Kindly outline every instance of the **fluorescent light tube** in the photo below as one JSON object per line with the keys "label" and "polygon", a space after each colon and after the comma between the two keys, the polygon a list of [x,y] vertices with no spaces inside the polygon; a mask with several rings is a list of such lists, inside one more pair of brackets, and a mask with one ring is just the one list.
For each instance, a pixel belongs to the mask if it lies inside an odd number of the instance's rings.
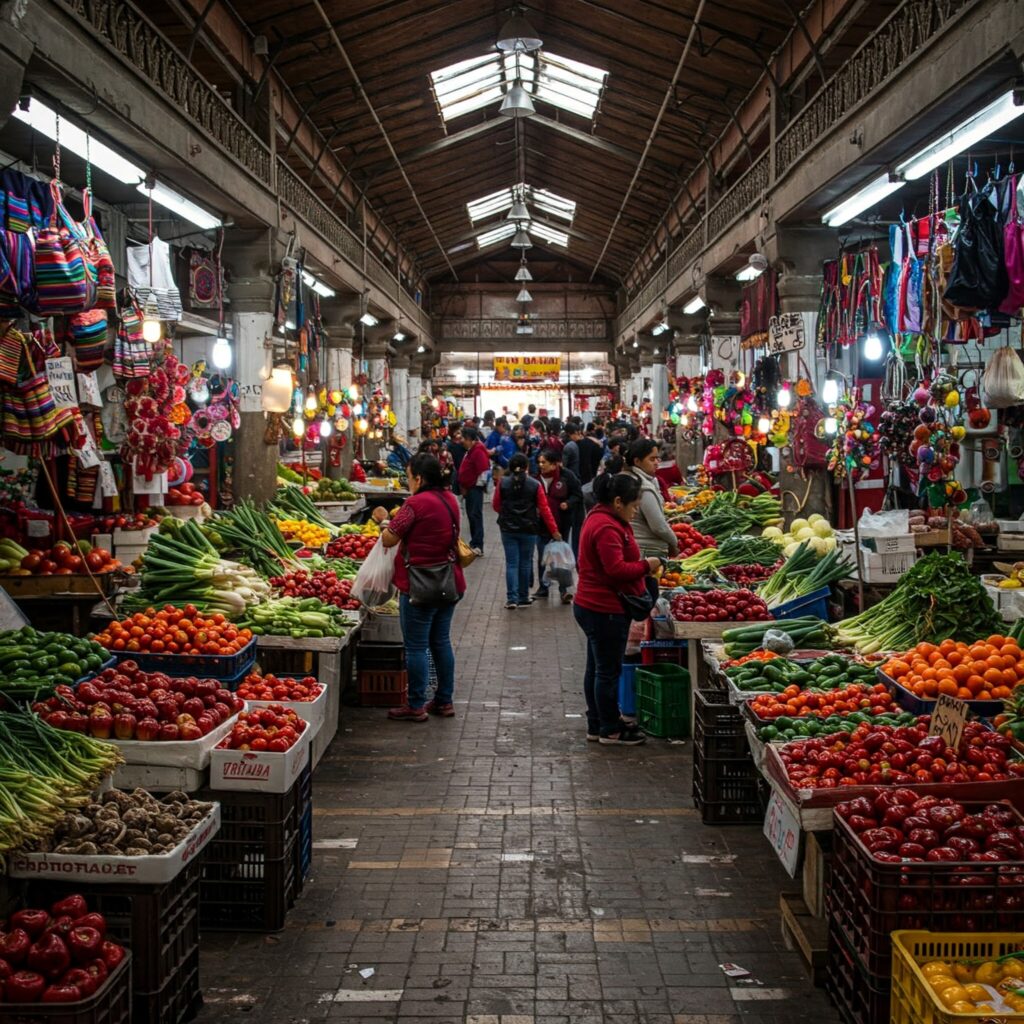
{"label": "fluorescent light tube", "polygon": [[831,227],[836,227],[846,223],[861,213],[875,205],[885,198],[905,185],[905,181],[892,181],[886,172],[856,192],[837,206],[823,215],[822,222]]}
{"label": "fluorescent light tube", "polygon": [[[168,209],[194,224],[202,230],[211,230],[221,226],[222,221],[172,189],[160,182],[155,182],[151,191],[144,183],[137,185],[137,190],[165,208]],[[63,143],[63,128],[62,130],[62,145]]]}
{"label": "fluorescent light tube", "polygon": [[660,335],[668,330],[669,330],[669,324],[663,320],[654,326],[651,331],[652,335]]}
{"label": "fluorescent light tube", "polygon": [[896,167],[896,173],[909,180],[915,180],[925,175],[1004,126],[1024,114],[1024,106],[1016,106],[1013,101],[1014,91],[1008,91],[995,101],[982,109]]}
{"label": "fluorescent light tube", "polygon": [[393,342],[402,342],[406,339],[407,335],[403,332],[399,330],[393,336]]}
{"label": "fluorescent light tube", "polygon": [[368,312],[365,312],[360,318],[360,322],[367,327],[374,327],[378,325],[380,321],[375,316]]}
{"label": "fluorescent light tube", "polygon": [[304,270],[302,273],[302,278],[304,283],[321,297],[330,298],[336,295],[335,291],[308,272]]}
{"label": "fluorescent light tube", "polygon": [[749,282],[755,280],[764,272],[762,268],[757,267],[748,264],[735,273],[734,277],[736,281],[745,282]]}
{"label": "fluorescent light tube", "polygon": [[697,295],[684,305],[683,310],[684,314],[693,314],[705,307],[705,303],[701,296]]}

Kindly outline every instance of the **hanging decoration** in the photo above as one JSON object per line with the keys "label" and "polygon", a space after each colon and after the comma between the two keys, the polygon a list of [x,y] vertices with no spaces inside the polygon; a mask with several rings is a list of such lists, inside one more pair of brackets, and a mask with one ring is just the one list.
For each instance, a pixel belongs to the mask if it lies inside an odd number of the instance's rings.
{"label": "hanging decoration", "polygon": [[874,407],[860,401],[858,389],[854,388],[838,402],[833,413],[836,432],[828,467],[838,482],[850,477],[854,482],[870,469],[878,466],[878,435],[869,418],[875,411]]}

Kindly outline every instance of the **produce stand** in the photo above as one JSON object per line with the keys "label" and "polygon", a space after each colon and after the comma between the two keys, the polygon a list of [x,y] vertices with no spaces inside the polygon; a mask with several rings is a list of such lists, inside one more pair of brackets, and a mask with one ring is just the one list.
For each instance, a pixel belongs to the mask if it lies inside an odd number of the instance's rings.
{"label": "produce stand", "polygon": [[725,621],[719,622],[702,622],[673,620],[673,629],[675,638],[687,640],[687,666],[691,680],[698,680],[698,685],[691,685],[691,722],[695,716],[695,692],[698,687],[702,671],[703,658],[701,645],[693,641],[720,640],[724,632],[747,623]]}
{"label": "produce stand", "polygon": [[338,526],[350,522],[355,515],[365,509],[366,503],[364,497],[354,501],[318,501],[313,503],[327,521]]}

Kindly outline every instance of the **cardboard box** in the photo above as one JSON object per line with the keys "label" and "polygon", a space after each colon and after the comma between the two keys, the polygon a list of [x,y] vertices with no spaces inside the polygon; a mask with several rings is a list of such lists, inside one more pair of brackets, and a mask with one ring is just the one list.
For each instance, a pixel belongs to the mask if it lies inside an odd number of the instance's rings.
{"label": "cardboard box", "polygon": [[916,560],[916,553],[913,549],[908,552],[902,552],[881,554],[870,551],[862,546],[861,550],[864,582],[885,582],[896,581],[912,567]]}
{"label": "cardboard box", "polygon": [[216,790],[252,790],[271,793],[287,793],[307,763],[313,729],[307,726],[296,743],[284,753],[280,753],[234,750],[218,747],[212,751],[210,763],[210,788]]}

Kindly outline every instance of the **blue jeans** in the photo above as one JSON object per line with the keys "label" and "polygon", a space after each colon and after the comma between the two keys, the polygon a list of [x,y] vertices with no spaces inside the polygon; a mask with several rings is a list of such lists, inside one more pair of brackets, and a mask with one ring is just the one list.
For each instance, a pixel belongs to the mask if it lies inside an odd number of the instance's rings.
{"label": "blue jeans", "polygon": [[470,533],[469,547],[483,549],[484,537],[483,506],[484,487],[474,486],[465,491],[465,504]]}
{"label": "blue jeans", "polygon": [[536,535],[502,530],[501,536],[506,562],[506,590],[508,603],[523,604],[528,603],[533,550],[536,539]]}
{"label": "blue jeans", "polygon": [[454,654],[450,638],[450,627],[455,608],[455,603],[431,607],[412,605],[407,594],[401,593],[399,600],[400,621],[406,654],[408,678],[408,705],[414,709],[425,705],[429,671],[428,652],[432,655],[437,677],[437,686],[434,700],[440,705],[452,703],[454,687]]}
{"label": "blue jeans", "polygon": [[587,707],[587,728],[589,734],[605,736],[617,734],[622,727],[618,699],[619,681],[629,628],[629,621],[624,613],[618,614],[596,612],[574,604],[573,611],[577,622],[587,638],[587,656],[584,680],[584,691]]}

